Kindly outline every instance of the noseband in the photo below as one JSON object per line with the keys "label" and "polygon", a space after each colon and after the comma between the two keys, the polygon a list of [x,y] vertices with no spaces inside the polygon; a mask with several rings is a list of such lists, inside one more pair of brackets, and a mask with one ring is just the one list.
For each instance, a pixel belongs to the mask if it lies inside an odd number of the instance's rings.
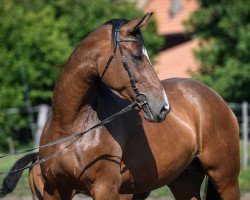
{"label": "noseband", "polygon": [[118,20],[114,23],[113,27],[114,35],[113,33],[114,39],[114,44],[115,44],[113,52],[111,55],[103,72],[101,78],[102,79],[105,73],[113,59],[116,52],[117,46],[119,47],[123,65],[128,74],[132,87],[136,95],[133,102],[118,112],[103,120],[85,131],[61,138],[56,140],[40,146],[22,150],[12,153],[4,155],[0,155],[0,158],[27,153],[36,150],[48,147],[57,144],[64,143],[68,141],[72,141],[70,143],[61,148],[55,152],[44,158],[36,161],[30,164],[25,167],[21,167],[17,169],[12,170],[8,172],[4,172],[0,171],[0,175],[2,174],[9,173],[13,173],[22,171],[26,169],[31,168],[37,165],[40,165],[45,162],[56,156],[65,149],[72,145],[75,142],[83,135],[88,132],[96,128],[104,125],[109,123],[119,116],[131,110],[137,105],[141,108],[144,108],[144,106],[148,106],[148,103],[146,97],[143,93],[140,93],[136,84],[136,82],[129,68],[124,55],[121,47],[120,42],[141,42],[137,39],[131,38],[120,38],[119,35],[119,31],[121,27],[124,23],[124,21]]}
{"label": "noseband", "polygon": [[125,23],[123,20],[118,20],[113,23],[112,32],[113,38],[114,48],[113,52],[109,58],[109,59],[102,74],[101,79],[102,79],[105,73],[113,59],[115,55],[118,46],[119,48],[122,59],[123,66],[127,73],[129,77],[129,78],[132,88],[136,95],[134,98],[134,100],[140,108],[142,108],[147,104],[148,104],[146,96],[143,93],[139,92],[139,90],[137,86],[136,81],[126,61],[126,57],[125,57],[120,43],[123,42],[141,42],[137,39],[133,38],[120,38],[120,30],[121,26]]}

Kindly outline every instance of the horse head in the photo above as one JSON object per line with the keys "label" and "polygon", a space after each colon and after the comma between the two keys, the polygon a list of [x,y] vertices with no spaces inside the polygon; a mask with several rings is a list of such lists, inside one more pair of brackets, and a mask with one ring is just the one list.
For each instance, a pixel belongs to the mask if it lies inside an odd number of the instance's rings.
{"label": "horse head", "polygon": [[104,28],[102,33],[103,42],[100,48],[102,54],[99,58],[100,60],[98,68],[98,73],[104,83],[114,90],[120,93],[125,98],[132,101],[136,101],[143,109],[145,119],[154,122],[159,122],[163,121],[170,110],[170,105],[165,91],[153,68],[148,56],[140,30],[149,20],[152,14],[146,14],[143,18],[139,18],[131,21],[123,20],[111,20],[105,24],[108,28]]}

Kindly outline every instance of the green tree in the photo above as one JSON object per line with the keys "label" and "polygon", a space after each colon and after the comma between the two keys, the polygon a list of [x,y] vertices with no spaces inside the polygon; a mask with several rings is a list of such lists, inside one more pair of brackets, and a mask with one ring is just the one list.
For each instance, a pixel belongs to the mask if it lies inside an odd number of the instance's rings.
{"label": "green tree", "polygon": [[250,22],[250,2],[247,0],[234,0],[230,1],[222,0],[201,0],[201,9],[193,13],[187,23],[188,30],[194,32],[194,36],[204,41],[200,48],[194,52],[201,64],[198,73],[193,77],[203,82],[217,91],[228,101],[240,102],[246,100],[250,101],[250,92],[249,88],[250,82]]}
{"label": "green tree", "polygon": [[[75,47],[85,36],[97,27],[109,20],[115,18],[124,18],[131,19],[142,16],[144,14],[137,9],[134,2],[127,0],[86,0],[82,1],[76,0],[62,0],[58,1],[50,0],[2,0],[0,3],[0,93],[0,146],[3,147],[6,143],[5,137],[10,136],[17,141],[29,135],[26,128],[29,120],[27,114],[5,115],[1,112],[4,108],[25,106],[25,91],[24,82],[29,86],[29,95],[33,106],[43,103],[50,104],[54,86],[59,74],[61,67]],[[156,25],[154,21],[144,30],[146,43],[148,47],[150,56],[154,56],[158,50],[159,51],[163,43],[162,38],[156,35]]]}

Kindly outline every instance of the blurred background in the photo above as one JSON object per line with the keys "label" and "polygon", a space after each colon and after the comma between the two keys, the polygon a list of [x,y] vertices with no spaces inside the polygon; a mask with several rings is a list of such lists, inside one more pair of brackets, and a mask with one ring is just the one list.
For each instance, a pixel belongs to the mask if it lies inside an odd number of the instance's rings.
{"label": "blurred background", "polygon": [[[143,31],[148,52],[153,61],[155,69],[160,79],[179,77],[191,78],[201,81],[214,89],[226,100],[237,116],[241,130],[241,144],[242,168],[240,176],[240,185],[244,199],[250,199],[250,168],[248,160],[250,152],[249,137],[250,69],[250,0],[244,0],[140,0],[0,0],[0,152],[5,153],[33,146],[38,144],[40,134],[49,111],[54,87],[63,65],[77,44],[89,33],[97,27],[109,20],[115,18],[121,18],[132,19],[143,16],[144,12],[154,12],[154,16],[150,23]],[[16,158],[0,160],[0,170],[8,170]],[[15,194],[27,195],[27,177],[25,177]],[[153,195],[157,199],[170,194],[166,188],[156,191]]]}

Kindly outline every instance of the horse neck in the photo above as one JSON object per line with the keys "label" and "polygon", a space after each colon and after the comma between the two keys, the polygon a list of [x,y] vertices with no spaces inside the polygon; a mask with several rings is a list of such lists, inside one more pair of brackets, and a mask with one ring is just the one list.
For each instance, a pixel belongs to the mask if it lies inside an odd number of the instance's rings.
{"label": "horse neck", "polygon": [[83,45],[79,45],[72,54],[62,70],[61,75],[57,84],[55,88],[54,93],[52,104],[53,117],[54,121],[61,127],[59,128],[67,131],[73,127],[77,119],[81,116],[82,120],[84,120],[82,114],[90,110],[90,104],[93,104],[96,98],[96,84],[95,77],[97,76],[96,65],[93,61],[89,59],[89,55],[87,55],[84,51]]}

